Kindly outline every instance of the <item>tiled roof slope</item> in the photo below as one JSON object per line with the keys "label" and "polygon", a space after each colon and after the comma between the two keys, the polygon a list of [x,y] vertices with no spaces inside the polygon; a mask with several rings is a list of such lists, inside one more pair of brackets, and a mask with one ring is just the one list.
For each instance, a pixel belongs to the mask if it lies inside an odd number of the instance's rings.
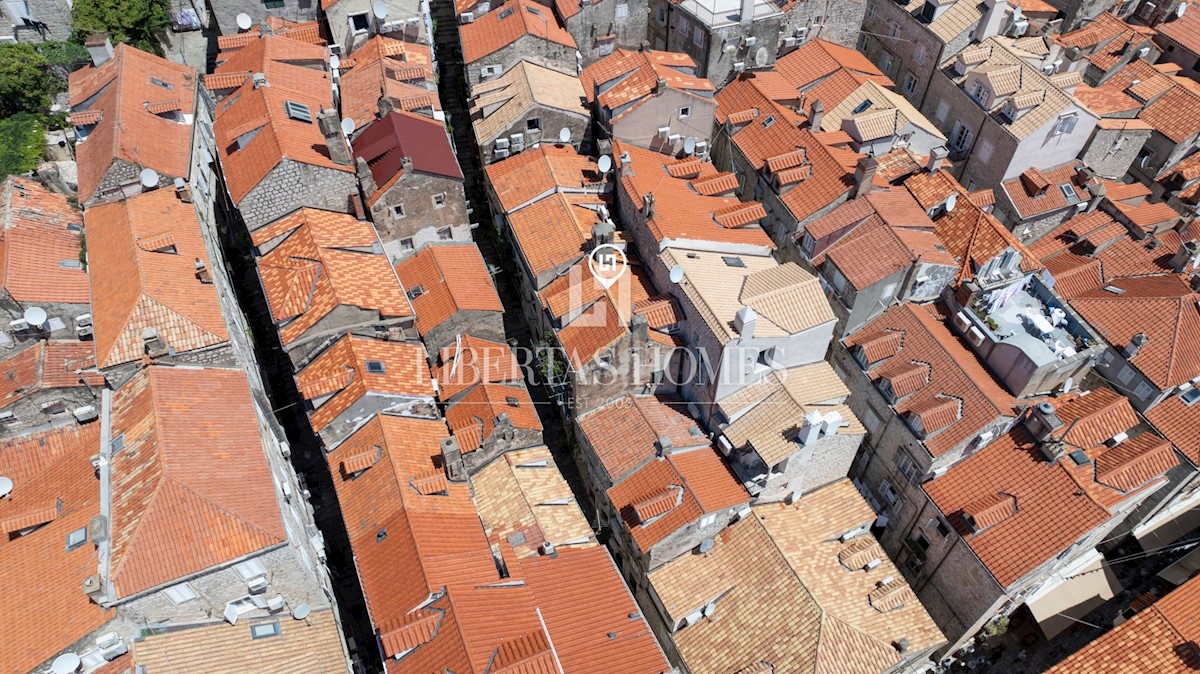
{"label": "tiled roof slope", "polygon": [[684,53],[650,50],[628,50],[618,48],[611,54],[584,68],[580,77],[588,102],[598,101],[601,106],[612,111],[654,94],[660,79],[671,89],[710,97],[716,89],[709,80],[695,76],[696,63],[692,57]]}
{"label": "tiled roof slope", "polygon": [[410,158],[413,171],[462,181],[463,175],[444,125],[436,120],[405,112],[393,111],[368,127],[354,142],[354,156],[367,162],[377,186],[382,189],[402,174],[403,158]]}
{"label": "tiled roof slope", "polygon": [[[1022,427],[1018,427],[957,464],[946,474],[923,485],[925,492],[956,529],[1002,587],[1008,587],[1036,567],[1072,546],[1076,541],[1108,519],[1110,514],[1073,479],[1063,462],[1049,463]],[[1014,500],[1011,514],[977,532],[973,531],[965,516],[972,506],[999,493]]]}
{"label": "tiled roof slope", "polygon": [[1200,405],[1189,406],[1178,396],[1171,396],[1145,413],[1146,418],[1155,429],[1162,434],[1185,456],[1194,464],[1200,464]]}
{"label": "tiled roof slope", "polygon": [[383,35],[375,35],[341,62],[342,71],[340,85],[342,117],[354,120],[359,129],[379,116],[381,95],[397,100],[400,108],[406,110],[430,109],[439,110],[441,105],[432,68],[432,58],[429,46],[406,42]]}
{"label": "tiled roof slope", "polygon": [[1143,106],[1137,117],[1174,143],[1182,143],[1200,131],[1200,117],[1189,113],[1200,107],[1200,93],[1189,86],[1186,79],[1165,74],[1143,60],[1136,58],[1097,88],[1104,91],[1122,93],[1132,97]]}
{"label": "tiled roof slope", "polygon": [[372,224],[345,214],[303,208],[253,233],[253,245],[260,246],[279,237],[285,237],[280,243],[258,259],[259,274],[273,319],[279,326],[281,342],[286,346],[296,341],[323,318],[339,306],[351,306],[377,311],[383,317],[391,318],[413,316],[413,311],[391,265],[382,250]]}
{"label": "tiled roof slope", "polygon": [[82,267],[63,263],[79,263],[81,254],[82,214],[68,204],[66,197],[52,192],[34,180],[9,176],[0,187],[0,272],[0,284],[15,301],[23,303],[45,302],[87,304],[90,298],[88,274]]}
{"label": "tiled roof slope", "polygon": [[572,48],[577,47],[574,38],[558,24],[557,20],[548,7],[529,0],[516,0],[499,7],[467,24],[462,24],[459,29],[461,38],[464,63],[471,64],[526,36],[555,43]]}
{"label": "tiled roof slope", "polygon": [[[541,431],[542,425],[527,390],[522,386],[498,383],[482,383],[475,386],[446,410],[446,420],[456,434],[463,428],[480,427],[481,439],[488,438],[494,430],[500,415],[506,415],[514,428]],[[463,445],[462,451],[467,452],[477,448]]]}
{"label": "tiled roof slope", "polygon": [[902,96],[873,81],[868,81],[857,88],[826,114],[821,125],[822,130],[829,132],[843,130],[845,126],[862,141],[870,141],[899,134],[910,124],[935,137],[945,141],[945,135]]}
{"label": "tiled roof slope", "polygon": [[1194,577],[1130,619],[1098,637],[1048,670],[1046,674],[1122,674],[1136,672],[1154,672],[1158,674],[1190,674],[1200,668],[1200,654],[1195,647],[1200,641],[1200,622],[1197,618],[1197,608],[1200,604],[1200,578]]}
{"label": "tiled roof slope", "polygon": [[416,317],[417,330],[423,334],[436,327],[459,311],[482,311],[503,312],[504,310],[478,247],[472,243],[442,245],[432,244],[425,246],[415,254],[396,264],[396,271],[403,286],[414,291],[419,286],[423,291],[411,300]]}
{"label": "tiled roof slope", "polygon": [[8,530],[0,539],[0,596],[4,597],[5,618],[0,621],[0,638],[6,646],[0,651],[0,670],[7,672],[35,671],[38,667],[113,617],[114,613],[101,609],[80,590],[84,581],[96,573],[99,563],[95,545],[90,541],[69,551],[64,543],[69,533],[88,526],[92,518],[100,514],[100,486],[89,458],[96,453],[100,436],[98,423],[0,440],[0,474],[14,481],[12,494],[0,504],[0,518],[6,522],[50,507],[54,518],[31,534],[10,539]]}
{"label": "tiled roof slope", "polygon": [[441,399],[446,401],[478,383],[485,382],[520,382],[523,378],[522,370],[511,348],[507,344],[479,338],[464,332],[454,343],[443,348],[439,355],[439,363],[433,371],[434,378],[438,380],[438,392]]}
{"label": "tiled roof slope", "polygon": [[111,436],[124,444],[111,459],[112,492],[110,581],[118,598],[136,593],[285,542],[284,528],[245,373],[234,369],[188,369],[152,366],[140,372],[113,396]]}
{"label": "tiled roof slope", "polygon": [[586,252],[592,233],[593,226],[600,222],[599,207],[607,205],[607,201],[598,194],[571,194],[553,193],[514,213],[510,211],[508,215],[511,234],[516,241],[518,250],[531,272],[536,275],[580,259]]}
{"label": "tiled roof slope", "polygon": [[219,52],[233,52],[268,35],[285,36],[298,41],[321,45],[326,43],[320,36],[320,27],[316,21],[306,22],[296,22],[269,15],[263,22],[245,32],[218,36],[217,44]]}
{"label": "tiled roof slope", "polygon": [[1157,28],[1159,34],[1179,44],[1194,55],[1200,55],[1200,14],[1197,14],[1194,8],[1188,8],[1192,11],[1185,12],[1184,16],[1176,18],[1175,20],[1159,24]]}
{"label": "tiled roof slope", "polygon": [[602,177],[595,161],[588,157],[577,153],[573,147],[553,144],[541,144],[504,160],[485,167],[487,180],[504,210],[511,216],[516,211],[547,194],[557,191],[580,191],[593,185],[598,188]]}
{"label": "tiled roof slope", "polygon": [[170,109],[189,116],[193,114],[195,106],[196,73],[194,69],[168,61],[125,44],[117,44],[111,59],[99,67],[87,66],[70,74],[70,104],[73,112],[92,111],[101,112],[101,118],[77,149],[79,198],[83,202],[91,198],[114,160],[118,159],[143,168],[150,168],[165,176],[187,177],[191,145],[192,126],[149,111],[147,106],[170,102]]}
{"label": "tiled roof slope", "polygon": [[[207,674],[242,674],[268,666],[294,674],[323,674],[344,669],[346,660],[333,609],[312,610],[305,620],[270,618],[266,620],[240,620],[235,628],[221,623],[150,635],[131,644],[132,664],[147,671],[203,671]],[[281,633],[269,638],[253,638],[250,627],[277,621]]]}
{"label": "tiled roof slope", "polygon": [[105,377],[95,370],[94,341],[46,340],[0,360],[0,407],[9,405],[38,390],[58,388],[71,388],[83,385],[81,381],[92,387],[104,387]]}
{"label": "tiled roof slope", "polygon": [[945,395],[961,399],[960,414],[942,429],[924,440],[924,445],[933,456],[938,456],[979,432],[989,423],[1001,416],[1014,416],[1013,399],[960,340],[952,334],[933,307],[905,305],[893,306],[843,343],[850,349],[861,346],[865,349],[878,338],[899,335],[898,343],[893,351],[878,355],[888,357],[871,358],[868,375],[877,380],[890,364],[914,361],[928,364],[927,382],[918,390],[893,405],[898,414],[914,413]]}
{"label": "tiled roof slope", "polygon": [[234,76],[241,74],[247,77],[253,73],[261,73],[266,76],[269,85],[304,93],[304,86],[324,79],[326,88],[330,88],[329,76],[325,71],[327,52],[324,46],[272,34],[250,42],[246,47],[230,52],[221,52],[218,57],[224,59],[215,69],[213,75],[205,76],[205,85],[211,90],[235,88],[243,82]]}
{"label": "tiled roof slope", "polygon": [[[590,121],[589,111],[584,101],[584,91],[578,78],[526,61],[522,61],[516,66],[496,79],[479,83],[472,88],[469,112],[477,142],[484,145],[505,132],[527,116],[537,105],[547,110],[544,114],[557,114]],[[555,129],[546,129],[543,133],[556,134]]]}
{"label": "tiled roof slope", "polygon": [[1102,13],[1090,22],[1080,28],[1051,38],[1064,47],[1077,47],[1083,50],[1086,59],[1104,72],[1119,62],[1126,55],[1126,43],[1132,43],[1133,48],[1157,34],[1154,29],[1143,26],[1134,26],[1125,22],[1107,11]]}
{"label": "tiled roof slope", "polygon": [[827,110],[831,110],[842,102],[847,95],[864,83],[871,82],[887,87],[892,85],[891,80],[862,54],[855,50],[820,39],[809,41],[776,61],[774,68],[793,88],[801,93],[804,110],[814,101],[821,100]]}
{"label": "tiled roof slope", "polygon": [[320,402],[309,414],[310,422],[314,430],[319,433],[341,414],[366,395],[380,396],[433,398],[433,388],[425,363],[425,349],[418,343],[396,342],[376,340],[371,338],[345,335],[314,359],[296,375],[298,389],[305,400]]}
{"label": "tiled roof slope", "polygon": [[159,189],[117,202],[95,206],[86,211],[86,225],[97,359],[101,369],[138,359],[144,354],[143,330],[154,327],[165,344],[179,353],[225,343],[229,337],[215,288],[197,277],[198,264],[209,267],[208,255],[192,205],[181,201],[173,190]]}
{"label": "tiled roof slope", "polygon": [[588,439],[589,444],[608,474],[607,478],[616,484],[655,455],[655,442],[666,437],[676,450],[706,446],[710,443],[694,420],[668,401],[649,395],[631,395],[600,407],[579,417],[578,424]]}

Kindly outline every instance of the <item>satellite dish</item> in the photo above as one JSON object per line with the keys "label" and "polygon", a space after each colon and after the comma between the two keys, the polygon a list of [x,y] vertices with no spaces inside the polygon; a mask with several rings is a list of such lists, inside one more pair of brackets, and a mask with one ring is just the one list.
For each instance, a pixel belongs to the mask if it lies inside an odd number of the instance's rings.
{"label": "satellite dish", "polygon": [[945,200],[945,208],[946,212],[950,212],[954,210],[957,200],[957,194],[952,194]]}
{"label": "satellite dish", "polygon": [[769,54],[765,47],[761,47],[756,51],[755,58],[755,63],[757,67],[763,67],[767,65],[769,58]]}
{"label": "satellite dish", "polygon": [[329,57],[328,63],[331,70],[337,70],[340,66],[340,58],[338,55],[334,54]]}
{"label": "satellite dish", "polygon": [[236,18],[236,23],[239,29],[244,31],[250,29],[252,25],[252,18],[246,13],[239,13]]}
{"label": "satellite dish", "polygon": [[696,139],[693,137],[687,137],[684,142],[684,150],[687,155],[691,155],[694,154],[696,145]]}
{"label": "satellite dish", "polygon": [[30,307],[24,310],[24,320],[32,326],[41,326],[45,324],[47,320],[47,312],[43,309],[39,307]]}
{"label": "satellite dish", "polygon": [[0,476],[0,498],[8,496],[12,491],[14,484],[11,478]]}
{"label": "satellite dish", "polygon": [[700,543],[699,548],[700,553],[706,553],[712,550],[714,543],[712,539],[706,539]]}
{"label": "satellite dish", "polygon": [[675,265],[670,270],[669,275],[669,279],[672,283],[677,284],[681,282],[685,274],[683,267],[679,265]]}
{"label": "satellite dish", "polygon": [[1177,8],[1175,13],[1177,18],[1183,17],[1185,13],[1187,5],[1186,3],[1180,3]]}
{"label": "satellite dish", "polygon": [[293,610],[292,615],[295,620],[303,620],[308,617],[311,611],[309,604],[305,603],[301,603]]}
{"label": "satellite dish", "polygon": [[178,190],[182,190],[186,187],[186,183],[184,179],[176,177],[173,182],[174,187]]}
{"label": "satellite dish", "polygon": [[52,663],[51,670],[52,674],[72,674],[79,671],[82,663],[80,657],[73,653],[66,653],[57,657]]}
{"label": "satellite dish", "polygon": [[569,143],[571,140],[571,133],[570,128],[564,127],[559,131],[559,139],[561,143]]}
{"label": "satellite dish", "polygon": [[346,118],[341,121],[341,129],[343,133],[347,136],[351,135],[355,129],[356,125],[355,121],[351,118]]}
{"label": "satellite dish", "polygon": [[598,168],[601,173],[608,173],[612,168],[612,158],[608,155],[601,155],[598,160]]}
{"label": "satellite dish", "polygon": [[386,3],[381,0],[376,0],[372,6],[372,11],[375,18],[382,20],[386,18],[388,14],[388,7]]}
{"label": "satellite dish", "polygon": [[150,168],[145,168],[140,172],[139,177],[141,185],[145,188],[149,188],[156,187],[159,182],[159,176],[157,172]]}

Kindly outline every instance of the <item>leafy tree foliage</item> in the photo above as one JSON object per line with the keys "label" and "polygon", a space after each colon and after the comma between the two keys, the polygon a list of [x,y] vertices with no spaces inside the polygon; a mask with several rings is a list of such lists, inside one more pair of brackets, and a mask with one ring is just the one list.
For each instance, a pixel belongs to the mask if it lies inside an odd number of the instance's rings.
{"label": "leafy tree foliage", "polygon": [[169,22],[168,8],[165,0],[75,0],[72,10],[72,19],[74,38],[81,43],[87,36],[97,33],[107,33],[113,43],[125,42],[145,51],[161,55],[158,35],[165,30]]}
{"label": "leafy tree foliage", "polygon": [[62,90],[54,78],[49,75],[47,70],[48,64],[45,57],[34,45],[23,43],[0,43],[0,117],[6,117],[21,112],[44,113],[50,105],[49,94]]}
{"label": "leafy tree foliage", "polygon": [[35,113],[21,112],[0,120],[0,181],[9,175],[25,173],[36,169],[41,160],[43,149],[43,138],[44,132],[41,120]]}

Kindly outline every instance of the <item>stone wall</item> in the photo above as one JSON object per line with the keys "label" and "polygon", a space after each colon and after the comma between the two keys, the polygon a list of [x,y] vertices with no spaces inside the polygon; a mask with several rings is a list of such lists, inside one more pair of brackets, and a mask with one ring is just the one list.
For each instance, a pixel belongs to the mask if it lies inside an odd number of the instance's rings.
{"label": "stone wall", "polygon": [[482,80],[481,70],[484,66],[495,65],[503,66],[502,74],[508,72],[523,60],[574,76],[578,74],[576,48],[528,35],[473,62],[464,64],[467,85],[472,87]]}
{"label": "stone wall", "polygon": [[[476,137],[480,158],[485,165],[494,161],[495,139],[500,138],[509,138],[516,134],[523,134],[525,147],[531,147],[542,141],[558,143],[560,129],[565,128],[570,130],[571,145],[579,152],[586,154],[591,150],[591,120],[582,108],[573,113],[536,104],[515,120],[513,124],[494,136],[487,138]],[[526,120],[537,120],[538,130],[528,130]]]}
{"label": "stone wall", "polygon": [[350,198],[358,192],[354,171],[341,171],[284,159],[237,204],[247,228],[252,232],[302,207],[309,207],[350,214]]}
{"label": "stone wall", "polygon": [[[598,0],[594,1],[578,1],[578,13],[562,22],[568,32],[572,34],[584,59],[583,63],[585,67],[611,52],[602,53],[601,45],[608,44],[626,48],[637,48],[646,39],[648,10],[646,0]],[[597,39],[609,36],[614,39],[602,41]]]}
{"label": "stone wall", "polygon": [[0,3],[0,36],[12,36],[19,42],[34,43],[49,41],[67,41],[71,36],[71,4],[62,0],[27,0],[26,4],[32,25],[26,25],[22,19],[10,16],[7,7]]}
{"label": "stone wall", "polygon": [[[393,262],[407,256],[426,242],[439,240],[470,241],[470,216],[462,181],[409,170],[382,194],[375,193],[373,183],[364,183],[364,191],[368,199],[377,199],[370,205],[371,218],[387,254]],[[443,206],[438,206],[434,199],[435,195],[444,195]],[[449,227],[449,239],[441,238]]]}
{"label": "stone wall", "polygon": [[478,338],[502,343],[506,341],[502,312],[471,310],[459,310],[432,329],[425,332],[422,336],[427,352],[435,357],[442,348],[454,344],[458,335],[467,333]]}
{"label": "stone wall", "polygon": [[1097,125],[1091,138],[1080,156],[1085,165],[1094,170],[1099,177],[1111,180],[1119,180],[1127,174],[1142,148],[1153,133],[1153,129],[1135,129],[1129,130],[1101,128]]}
{"label": "stone wall", "polygon": [[239,32],[235,17],[242,13],[249,15],[253,23],[258,24],[270,16],[301,22],[316,20],[318,15],[317,0],[275,0],[282,3],[279,7],[270,7],[260,0],[210,0],[209,4],[213,19],[217,22],[220,34],[231,34]]}

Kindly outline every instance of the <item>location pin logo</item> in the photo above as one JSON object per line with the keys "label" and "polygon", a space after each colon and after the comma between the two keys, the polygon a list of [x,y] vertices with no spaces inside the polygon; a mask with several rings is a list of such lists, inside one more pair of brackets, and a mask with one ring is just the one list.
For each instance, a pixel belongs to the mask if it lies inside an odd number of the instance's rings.
{"label": "location pin logo", "polygon": [[627,270],[628,266],[627,258],[623,250],[611,244],[603,244],[593,249],[588,259],[588,264],[593,276],[606,290],[616,283]]}

